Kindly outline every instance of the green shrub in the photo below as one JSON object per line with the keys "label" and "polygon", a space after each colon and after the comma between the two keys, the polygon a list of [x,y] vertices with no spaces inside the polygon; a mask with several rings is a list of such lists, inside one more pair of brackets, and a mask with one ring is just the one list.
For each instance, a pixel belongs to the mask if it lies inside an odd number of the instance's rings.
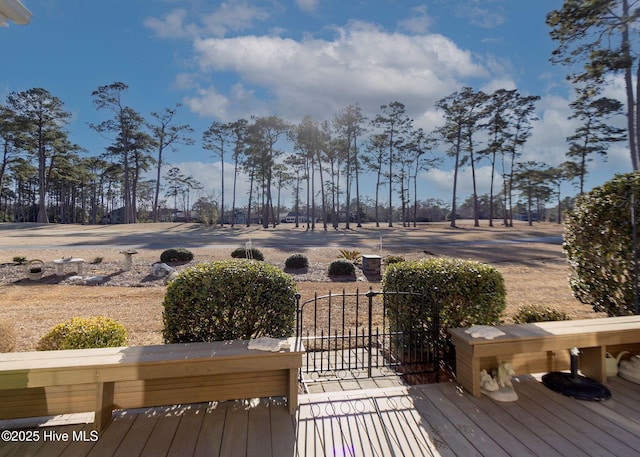
{"label": "green shrub", "polygon": [[104,258],[100,256],[96,257],[91,261],[91,264],[95,265],[100,264],[104,261]]}
{"label": "green shrub", "polygon": [[337,258],[342,259],[349,261],[355,265],[359,265],[361,262],[361,252],[354,250],[340,249]]}
{"label": "green shrub", "polygon": [[384,264],[386,265],[390,265],[406,261],[405,257],[400,255],[389,255],[384,258]]}
{"label": "green shrub", "polygon": [[554,308],[542,305],[526,305],[519,308],[513,317],[513,321],[518,324],[525,323],[530,323],[552,321],[570,320],[570,317],[565,313]]}
{"label": "green shrub", "polygon": [[37,350],[41,351],[52,350],[116,347],[125,346],[127,342],[127,332],[124,326],[112,319],[101,316],[82,318],[76,317],[57,325],[53,328],[44,336],[38,341]]}
{"label": "green shrub", "polygon": [[591,305],[596,312],[604,312],[611,316],[631,315],[634,311],[634,259],[631,216],[631,196],[635,195],[636,209],[635,216],[636,224],[640,224],[640,172],[636,172],[617,176],[603,185],[595,188],[581,197],[575,209],[567,214],[563,246],[571,268],[570,285],[575,297],[583,303]]}
{"label": "green shrub", "polygon": [[15,348],[16,342],[16,336],[14,326],[12,322],[8,320],[0,320],[0,353],[12,352]]}
{"label": "green shrub", "polygon": [[309,262],[307,257],[303,254],[294,254],[290,256],[285,260],[285,267],[289,269],[303,269],[309,267]]}
{"label": "green shrub", "polygon": [[[424,294],[428,303],[438,303],[440,310],[440,325],[442,329],[453,327],[465,327],[477,324],[490,325],[498,325],[506,306],[505,298],[506,294],[503,276],[492,267],[481,263],[445,257],[398,263],[389,266],[383,275],[382,284],[384,291],[413,292]],[[415,299],[396,297],[391,296],[392,301],[400,306],[387,306],[389,322],[405,329],[412,329],[414,325],[430,320],[428,315],[418,315],[422,312],[427,314],[431,311],[416,305]]]}
{"label": "green shrub", "polygon": [[171,248],[162,252],[160,257],[160,261],[164,263],[175,262],[188,262],[192,261],[194,257],[193,253],[189,250],[185,248]]}
{"label": "green shrub", "polygon": [[22,265],[27,263],[27,257],[23,256],[14,256],[12,259],[14,263],[19,264],[17,265]]}
{"label": "green shrub", "polygon": [[262,262],[242,260],[228,260],[203,263],[187,269],[176,276],[168,285],[163,304],[164,340],[168,343],[246,339],[263,336],[286,337],[293,335],[295,321],[296,307],[295,297],[296,287],[293,278],[274,266]]}
{"label": "green shrub", "polygon": [[247,259],[247,258],[260,261],[264,261],[264,255],[260,250],[256,248],[252,248],[238,247],[231,253],[231,257],[237,259]]}
{"label": "green shrub", "polygon": [[331,262],[329,266],[328,271],[329,276],[351,276],[355,275],[355,266],[351,261],[340,259]]}

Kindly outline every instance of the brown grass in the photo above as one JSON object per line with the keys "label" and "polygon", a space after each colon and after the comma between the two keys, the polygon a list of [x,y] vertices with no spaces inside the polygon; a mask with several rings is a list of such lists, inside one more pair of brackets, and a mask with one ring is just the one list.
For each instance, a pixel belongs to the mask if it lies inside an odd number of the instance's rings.
{"label": "brown grass", "polygon": [[[137,236],[149,236],[161,245],[164,234],[172,235],[175,246],[185,245],[185,240],[199,240],[202,236],[210,243],[218,242],[222,246],[208,245],[193,248],[197,261],[229,258],[230,251],[236,246],[251,239],[255,247],[271,245],[276,247],[262,248],[268,262],[283,264],[286,257],[296,252],[304,252],[311,261],[327,264],[335,259],[340,248],[354,246],[363,253],[380,253],[378,241],[381,235],[384,241],[382,255],[404,255],[408,260],[433,255],[446,255],[481,261],[495,266],[504,276],[507,289],[507,319],[521,306],[527,304],[544,304],[566,312],[573,318],[596,317],[590,307],[579,303],[572,296],[567,280],[569,269],[559,244],[523,243],[494,244],[495,240],[560,235],[562,228],[554,224],[537,224],[532,228],[522,225],[514,229],[498,228],[474,228],[452,229],[437,224],[416,228],[377,229],[368,227],[350,232],[313,233],[289,227],[267,230],[210,229],[209,233],[198,226],[171,224],[137,224],[131,231],[122,233],[131,238],[117,238],[126,227],[66,227],[72,234],[63,231],[65,226],[38,227],[27,235],[13,225],[0,226],[0,243],[3,262],[10,262],[13,256],[24,255],[49,261],[60,256],[72,254],[89,260],[99,256],[106,261],[121,261],[118,245],[139,245]],[[130,346],[162,343],[162,301],[164,297],[164,287],[131,287],[31,284],[22,281],[0,285],[2,300],[2,318],[13,322],[17,337],[16,351],[33,351],[39,338],[57,323],[76,316],[104,315],[120,322],[128,329]],[[311,298],[316,291],[320,296],[331,292],[379,289],[379,282],[362,280],[341,282],[328,281],[325,277],[298,282],[298,290],[303,300]],[[134,262],[143,259],[158,259],[161,249],[139,247]],[[86,237],[81,241],[91,246],[84,248],[64,246],[77,241],[78,233]],[[294,240],[312,247],[287,247]],[[106,243],[99,248],[92,244]]]}

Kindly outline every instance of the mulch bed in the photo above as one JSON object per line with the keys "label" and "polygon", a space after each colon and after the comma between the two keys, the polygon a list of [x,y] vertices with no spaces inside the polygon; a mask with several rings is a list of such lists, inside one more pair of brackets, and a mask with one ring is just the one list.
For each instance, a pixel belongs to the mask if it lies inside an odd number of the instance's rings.
{"label": "mulch bed", "polygon": [[[27,277],[27,266],[13,263],[0,264],[0,284],[13,284],[32,285],[39,284],[62,285],[82,285],[128,287],[164,287],[166,283],[166,276],[157,277],[152,274],[152,268],[155,261],[135,261],[129,271],[122,271],[122,262],[105,262],[85,264],[84,271],[82,276],[77,275],[72,265],[66,268],[64,276],[56,276],[53,264],[46,264],[43,276],[37,280],[32,280]],[[375,280],[380,278],[367,278],[360,268],[356,268],[356,275],[347,277],[329,277],[327,273],[327,265],[323,263],[311,263],[308,268],[300,269],[288,269],[281,263],[275,265],[294,278],[296,282],[345,282]],[[173,263],[167,264],[178,272],[182,271],[199,263],[194,261],[186,263]]]}

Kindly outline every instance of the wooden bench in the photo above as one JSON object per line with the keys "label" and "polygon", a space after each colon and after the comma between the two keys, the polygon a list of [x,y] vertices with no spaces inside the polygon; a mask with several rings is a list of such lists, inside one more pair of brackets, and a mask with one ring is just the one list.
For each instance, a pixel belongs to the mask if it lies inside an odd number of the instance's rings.
{"label": "wooden bench", "polygon": [[95,411],[94,427],[100,431],[110,420],[113,410],[202,402],[277,396],[287,396],[289,411],[293,415],[297,407],[298,382],[297,375],[302,363],[302,351],[295,351],[295,339],[291,338],[290,349],[274,352],[247,349],[248,341],[193,343],[147,346],[0,354],[0,419],[10,419]]}
{"label": "wooden bench", "polygon": [[606,383],[605,357],[607,352],[615,354],[623,350],[640,353],[640,316],[621,317],[535,323],[498,326],[495,327],[506,334],[490,339],[479,337],[474,338],[462,328],[449,329],[456,352],[456,376],[459,383],[476,397],[480,397],[480,370],[496,368],[501,362],[510,362],[516,375],[568,370],[570,366],[569,350],[573,347],[580,348],[579,365],[582,373],[602,383]]}

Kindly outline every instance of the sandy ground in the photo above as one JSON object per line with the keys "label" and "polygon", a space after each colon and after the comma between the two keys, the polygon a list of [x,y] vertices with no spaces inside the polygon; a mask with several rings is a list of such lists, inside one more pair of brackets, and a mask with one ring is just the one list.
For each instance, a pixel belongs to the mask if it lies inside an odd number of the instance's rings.
{"label": "sandy ground", "polygon": [[[165,287],[163,281],[150,278],[150,265],[158,260],[162,250],[171,247],[186,247],[195,253],[195,262],[230,258],[231,250],[248,243],[262,250],[267,261],[282,268],[288,255],[300,252],[308,256],[312,266],[307,272],[293,274],[303,299],[330,291],[379,289],[377,278],[366,278],[360,271],[357,277],[335,281],[326,276],[326,268],[342,249],[355,249],[364,254],[402,255],[409,260],[435,255],[446,255],[485,262],[497,268],[504,276],[507,289],[506,321],[521,306],[527,304],[544,304],[564,311],[574,318],[596,317],[590,307],[579,303],[572,297],[568,282],[569,269],[561,247],[562,227],[555,224],[518,225],[514,228],[486,227],[486,220],[479,229],[467,223],[455,230],[444,224],[429,224],[415,228],[367,226],[352,230],[331,230],[324,232],[320,226],[314,232],[285,223],[275,229],[215,227],[192,224],[147,224],[99,226],[16,224],[0,224],[0,268],[1,318],[11,322],[17,333],[17,351],[33,350],[39,338],[56,324],[74,316],[105,315],[116,319],[128,328],[130,345],[161,343],[162,309]],[[86,275],[97,272],[111,279],[98,286],[72,280],[72,274],[59,278],[53,274],[51,260],[72,255],[91,262],[100,257],[102,261],[89,266]],[[13,264],[14,256],[45,260],[47,270],[44,280],[37,282],[25,280],[24,269]],[[132,272],[122,272],[123,249],[137,249]]]}

